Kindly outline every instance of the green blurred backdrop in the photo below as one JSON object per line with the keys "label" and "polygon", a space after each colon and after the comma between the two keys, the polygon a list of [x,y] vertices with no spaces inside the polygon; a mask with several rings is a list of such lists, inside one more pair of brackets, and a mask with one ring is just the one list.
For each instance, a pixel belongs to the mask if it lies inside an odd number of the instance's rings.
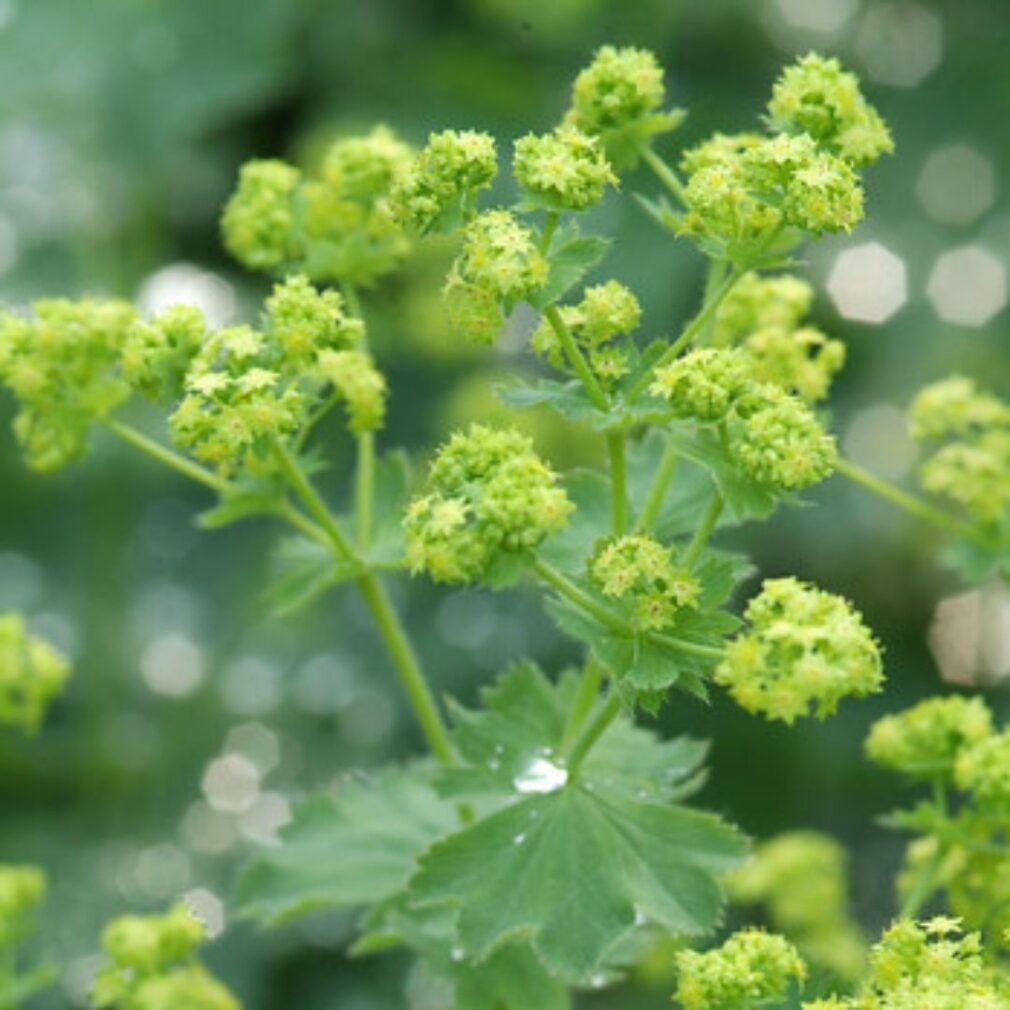
{"label": "green blurred backdrop", "polygon": [[[311,162],[331,136],[382,120],[416,143],[438,126],[478,126],[507,141],[554,123],[574,73],[604,41],[653,47],[667,68],[670,97],[691,114],[664,154],[717,128],[740,129],[759,115],[777,68],[794,54],[815,47],[850,62],[892,126],[899,151],[869,174],[869,222],[854,235],[808,249],[808,274],[818,287],[818,323],[850,343],[850,362],[833,404],[835,427],[852,458],[898,481],[914,466],[899,413],[919,384],[958,368],[1010,393],[1005,276],[1010,257],[1010,90],[1005,73],[1010,4],[997,0],[219,0],[0,0],[0,301],[16,304],[50,294],[135,296],[148,311],[179,299],[199,302],[217,321],[251,316],[268,286],[227,261],[218,242],[217,216],[242,160],[259,155]],[[347,919],[326,915],[269,935],[232,921],[226,900],[234,874],[251,847],[269,840],[292,802],[350,768],[367,768],[417,751],[420,742],[358,603],[338,592],[288,622],[271,621],[261,593],[277,531],[256,523],[203,534],[192,523],[206,495],[104,440],[86,463],[44,480],[24,470],[9,432],[10,402],[0,403],[0,609],[18,606],[76,658],[70,694],[37,740],[0,737],[0,859],[41,861],[54,881],[39,943],[66,965],[58,991],[38,1006],[82,1005],[103,919],[124,910],[157,908],[181,893],[228,926],[209,958],[254,1010],[280,1005],[361,1010],[402,1007],[400,962],[346,960]],[[925,639],[935,602],[960,588],[936,563],[931,533],[834,480],[816,490],[818,508],[791,512],[735,535],[769,575],[793,572],[854,598],[886,645],[890,683],[885,698],[846,707],[836,720],[789,730],[748,718],[718,697],[709,708],[679,697],[661,714],[664,728],[713,738],[712,774],[702,799],[758,837],[789,827],[820,827],[851,844],[856,911],[870,928],[887,919],[899,844],[872,823],[899,795],[861,760],[861,739],[872,718],[940,685]],[[365,310],[395,395],[386,441],[425,450],[462,418],[495,412],[487,381],[515,363],[516,348],[475,354],[448,341],[434,299],[444,262],[429,250],[391,282],[365,296]],[[555,669],[574,655],[525,593],[446,592],[421,582],[396,589],[439,687],[467,701],[510,658],[529,653]],[[696,253],[659,232],[630,199],[610,198],[599,219],[621,248],[608,267],[641,295],[647,333],[672,332],[696,304],[703,265]],[[588,439],[545,432],[545,448],[559,466],[593,457]],[[328,492],[345,494],[345,449],[334,426]],[[657,189],[645,173],[625,180],[625,191]]]}

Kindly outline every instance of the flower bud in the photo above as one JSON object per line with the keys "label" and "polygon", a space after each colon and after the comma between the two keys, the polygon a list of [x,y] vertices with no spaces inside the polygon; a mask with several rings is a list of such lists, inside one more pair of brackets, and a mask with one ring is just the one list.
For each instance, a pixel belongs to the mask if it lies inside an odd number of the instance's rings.
{"label": "flower bud", "polygon": [[667,365],[656,370],[650,393],[667,401],[675,416],[709,422],[722,420],[738,400],[751,386],[750,364],[742,352],[730,349],[701,348],[691,351]]}
{"label": "flower bud", "polygon": [[240,170],[237,188],[225,206],[221,222],[224,244],[237,261],[250,269],[272,271],[300,258],[305,253],[295,220],[295,195],[301,183],[301,175],[298,170],[279,160],[248,161]]}

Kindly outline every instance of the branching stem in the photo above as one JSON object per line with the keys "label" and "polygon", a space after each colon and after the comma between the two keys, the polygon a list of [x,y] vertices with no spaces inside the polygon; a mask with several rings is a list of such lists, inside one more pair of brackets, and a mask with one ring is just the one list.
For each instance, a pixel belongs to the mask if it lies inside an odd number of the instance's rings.
{"label": "branching stem", "polygon": [[607,410],[609,405],[605,394],[556,306],[551,304],[544,311],[544,315],[554,331],[569,362],[572,366],[594,405],[601,410]]}
{"label": "branching stem", "polygon": [[623,432],[612,431],[607,433],[606,440],[610,463],[612,531],[615,536],[620,536],[625,532],[627,524],[627,483],[625,449],[625,437]]}

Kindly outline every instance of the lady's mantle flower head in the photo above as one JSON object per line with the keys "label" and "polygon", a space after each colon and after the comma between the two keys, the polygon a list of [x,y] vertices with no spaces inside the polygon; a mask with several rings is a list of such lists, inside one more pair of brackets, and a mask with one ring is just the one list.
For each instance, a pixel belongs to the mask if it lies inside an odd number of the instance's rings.
{"label": "lady's mantle flower head", "polygon": [[975,380],[961,375],[953,375],[945,379],[924,387],[916,396],[909,409],[909,426],[912,437],[919,441],[943,439],[954,436],[966,436],[997,427],[1010,427],[1010,406],[995,396],[980,390]]}
{"label": "lady's mantle flower head", "polygon": [[[559,310],[562,320],[570,331],[574,339],[587,353],[590,365],[599,380],[607,384],[626,374],[628,364],[626,355],[622,348],[611,344],[617,337],[629,335],[637,329],[641,319],[641,307],[634,293],[615,279],[605,283],[585,288],[581,302],[576,305],[562,306]],[[551,324],[545,317],[531,336],[531,345],[536,352],[546,356],[554,368],[567,368],[565,355]]]}
{"label": "lady's mantle flower head", "polygon": [[128,383],[149,399],[159,402],[169,402],[178,398],[182,391],[185,375],[192,359],[199,350],[207,334],[207,325],[203,314],[196,306],[176,305],[170,307],[149,321],[137,321],[128,332],[121,359],[123,375]]}
{"label": "lady's mantle flower head", "polygon": [[350,350],[344,351],[324,350],[318,356],[314,374],[332,384],[336,394],[346,405],[350,430],[357,433],[376,430],[382,426],[385,416],[387,386],[384,376],[376,368],[370,356],[366,352]]}
{"label": "lady's mantle flower head", "polygon": [[751,272],[741,277],[724,298],[717,311],[712,332],[712,343],[718,347],[738,343],[757,331],[772,328],[790,330],[796,329],[809,312],[813,301],[814,289],[806,280],[792,275],[765,276]]}
{"label": "lady's mantle flower head", "polygon": [[84,455],[90,423],[107,417],[131,392],[119,372],[119,359],[127,334],[136,319],[136,312],[128,303],[117,301],[94,301],[45,300],[34,303],[32,317],[0,312],[0,379],[21,403],[13,428],[31,467],[41,471],[52,471]]}
{"label": "lady's mantle flower head", "polygon": [[856,75],[843,70],[838,60],[810,53],[785,69],[773,88],[773,95],[768,107],[770,128],[794,134],[806,133],[819,145],[856,167],[871,163],[884,154],[893,153],[894,146],[886,125],[876,110],[863,98]]}
{"label": "lady's mantle flower head", "polygon": [[456,433],[439,451],[429,473],[425,494],[411,502],[404,521],[408,559],[414,572],[426,571],[436,582],[465,583],[493,577],[495,563],[531,553],[545,537],[563,527],[573,507],[552,469],[537,456],[529,438],[513,430],[500,430],[473,424],[468,431]]}
{"label": "lady's mantle flower head", "polygon": [[604,46],[597,51],[591,64],[580,72],[574,83],[571,106],[565,117],[565,122],[592,136],[599,136],[603,141],[611,161],[619,168],[637,161],[639,149],[655,135],[673,129],[682,119],[681,113],[660,111],[665,98],[662,68],[651,52],[631,47]]}
{"label": "lady's mantle flower head", "polygon": [[589,569],[592,580],[604,595],[629,604],[631,627],[640,632],[656,631],[672,625],[678,612],[684,608],[696,606],[701,587],[697,579],[687,570],[675,564],[674,550],[645,535],[624,535],[603,545],[589,562]]}
{"label": "lady's mantle flower head", "polygon": [[742,433],[732,450],[745,472],[756,481],[778,491],[801,490],[819,482],[832,473],[838,455],[834,438],[827,434],[809,407],[799,399],[770,384],[764,384],[756,387],[737,407],[737,412],[743,419]]}
{"label": "lady's mantle flower head", "polygon": [[979,805],[990,805],[1005,809],[1010,808],[1010,731],[1005,730],[999,734],[990,736],[971,747],[963,750],[958,754],[955,766],[955,780],[958,787],[971,793]]}
{"label": "lady's mantle flower head", "polygon": [[280,160],[256,160],[245,163],[240,170],[237,188],[226,204],[221,221],[222,234],[225,246],[238,262],[253,270],[274,271],[304,256],[303,242],[296,226],[295,198],[302,181],[301,172]]}
{"label": "lady's mantle flower head", "polygon": [[31,914],[36,906],[45,898],[46,882],[44,874],[34,866],[0,865],[0,954],[21,941],[31,928]]}
{"label": "lady's mantle flower head", "polygon": [[745,710],[791,724],[797,717],[813,713],[819,718],[832,714],[845,696],[863,697],[880,690],[883,682],[880,648],[858,612],[844,599],[792,578],[765,580],[761,593],[749,602],[745,616],[751,627],[729,643],[715,678]]}
{"label": "lady's mantle flower head", "polygon": [[685,1010],[730,1010],[737,1007],[749,1007],[784,998],[793,982],[802,982],[806,976],[806,968],[796,948],[780,936],[752,928],[735,932],[722,946],[706,952],[682,951],[676,955],[678,987],[674,997]]}
{"label": "lady's mantle flower head", "polygon": [[443,300],[453,329],[474,342],[492,344],[504,320],[503,306],[510,310],[516,302],[531,295],[544,286],[548,275],[548,263],[538,248],[532,231],[523,225],[507,210],[492,210],[479,215],[463,231],[463,250],[453,264],[443,289]]}
{"label": "lady's mantle flower head", "polygon": [[513,169],[516,180],[539,204],[558,211],[582,211],[602,200],[607,185],[616,185],[617,180],[598,140],[572,126],[561,126],[549,134],[541,136],[530,134],[515,141]]}
{"label": "lady's mantle flower head", "polygon": [[29,633],[23,615],[15,612],[0,614],[0,723],[18,727],[31,734],[37,730],[51,702],[61,691],[69,675],[69,664],[48,642]]}
{"label": "lady's mantle flower head", "polygon": [[96,1009],[117,1007],[121,1010],[166,1010],[171,1007],[185,1007],[203,1010],[238,1010],[239,1004],[229,991],[209,975],[196,959],[195,951],[205,938],[204,928],[188,909],[178,904],[164,916],[126,916],[112,922],[103,933],[102,944],[109,961],[99,972],[94,983],[92,997]]}
{"label": "lady's mantle flower head", "polygon": [[452,225],[463,222],[471,209],[477,191],[489,187],[497,172],[497,151],[493,137],[484,132],[447,130],[429,135],[428,143],[392,192],[392,204],[399,220],[410,230],[423,235],[440,224]]}
{"label": "lady's mantle flower head", "polygon": [[718,421],[725,417],[741,396],[751,388],[751,369],[746,356],[739,350],[720,348],[702,348],[693,350],[656,371],[649,393],[667,400],[675,416],[684,418],[692,417],[705,422]]}
{"label": "lady's mantle flower head", "polygon": [[950,777],[959,754],[990,738],[992,734],[992,714],[982,698],[949,697],[927,699],[900,713],[883,717],[873,725],[865,745],[866,755],[878,765],[912,776],[931,778],[938,776]]}

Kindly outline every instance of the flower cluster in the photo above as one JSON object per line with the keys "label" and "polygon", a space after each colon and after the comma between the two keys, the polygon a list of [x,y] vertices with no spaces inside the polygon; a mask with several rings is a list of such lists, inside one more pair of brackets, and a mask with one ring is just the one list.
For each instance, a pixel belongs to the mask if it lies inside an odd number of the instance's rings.
{"label": "flower cluster", "polygon": [[176,1007],[194,1010],[239,1010],[238,1001],[223,985],[212,977],[198,961],[195,953],[205,936],[204,928],[184,906],[178,905],[163,916],[127,916],[114,921],[105,930],[101,943],[109,960],[98,974],[93,985],[92,1000],[96,1008],[117,1008],[121,1010],[165,1010]]}
{"label": "flower cluster", "polygon": [[0,380],[11,390],[21,405],[14,422],[14,430],[32,468],[50,472],[84,455],[90,423],[104,418],[128,397],[130,390],[118,367],[122,347],[137,314],[128,303],[117,301],[92,301],[45,300],[34,303],[32,317],[0,312]]}
{"label": "flower cluster", "polygon": [[34,908],[43,901],[46,889],[46,881],[41,871],[34,867],[0,864],[0,959],[6,956],[8,951],[20,942],[31,929],[31,919]]}
{"label": "flower cluster", "polygon": [[973,380],[960,376],[953,376],[921,390],[910,408],[910,428],[914,438],[940,445],[920,467],[920,480],[926,490],[949,498],[965,509],[973,518],[985,523],[1000,523],[1010,505],[1010,406],[998,398],[979,389]]}
{"label": "flower cluster", "polygon": [[677,565],[674,550],[645,535],[624,535],[600,546],[588,564],[591,579],[603,594],[627,605],[632,628],[638,632],[658,631],[673,624],[677,613],[686,607],[696,607],[701,588],[699,582],[687,569]]}
{"label": "flower cluster", "polygon": [[513,162],[513,172],[517,181],[537,205],[556,211],[582,211],[602,200],[607,185],[615,185],[617,180],[597,139],[572,126],[561,126],[549,134],[541,136],[530,134],[516,141]]}
{"label": "flower cluster", "polygon": [[848,910],[846,855],[844,848],[829,836],[813,831],[794,831],[781,834],[757,846],[749,861],[726,877],[726,885],[732,900],[744,904],[760,904],[765,907],[771,926],[794,943],[807,962],[829,971],[841,979],[852,980],[861,973],[865,960],[865,940]]}
{"label": "flower cluster", "polygon": [[751,371],[747,357],[739,350],[722,348],[701,348],[689,352],[667,365],[656,370],[650,393],[667,401],[674,415],[681,418],[695,418],[703,423],[723,420],[743,395],[752,388]]}
{"label": "flower cluster", "polygon": [[712,343],[717,346],[725,346],[741,342],[752,333],[771,328],[790,330],[797,328],[810,311],[814,295],[813,287],[805,280],[789,274],[766,276],[751,272],[743,275],[730,290],[718,307],[712,331]]}
{"label": "flower cluster", "polygon": [[16,612],[0,613],[0,724],[18,727],[29,733],[37,731],[51,702],[61,691],[69,674],[69,666],[64,658],[45,641],[29,633],[22,615]]}
{"label": "flower cluster", "polygon": [[492,210],[479,215],[463,230],[463,248],[450,270],[442,295],[452,329],[475,343],[493,344],[504,321],[505,314],[515,303],[542,288],[548,277],[548,263],[537,246],[533,233],[507,210]]}
{"label": "flower cluster", "polygon": [[392,192],[392,204],[399,220],[411,231],[424,234],[436,228],[460,223],[469,215],[477,192],[489,186],[497,173],[497,153],[494,139],[488,134],[480,132],[447,130],[429,135],[427,144]]}
{"label": "flower cluster", "polygon": [[121,363],[124,378],[131,386],[149,399],[158,402],[171,402],[179,398],[183,390],[185,377],[191,360],[199,350],[207,336],[207,324],[202,312],[194,306],[177,305],[170,307],[149,321],[137,321],[129,330],[122,350]]}
{"label": "flower cluster", "polygon": [[988,740],[992,733],[992,714],[982,699],[952,696],[925,700],[903,712],[883,717],[874,724],[865,743],[866,755],[878,765],[910,776],[933,779],[939,776],[950,778],[960,752]]}
{"label": "flower cluster", "polygon": [[607,45],[597,51],[591,64],[580,72],[574,83],[571,106],[565,117],[565,122],[592,136],[601,137],[613,165],[621,167],[637,160],[639,150],[655,135],[672,129],[681,119],[680,113],[660,111],[665,99],[662,69],[651,52],[630,47],[619,48]]}
{"label": "flower cluster", "polygon": [[349,430],[356,433],[372,431],[382,427],[385,416],[387,389],[385,377],[378,371],[368,353],[355,350],[324,350],[319,353],[314,373],[332,385],[335,396],[346,404]]}
{"label": "flower cluster", "polygon": [[883,682],[880,648],[858,614],[846,600],[793,578],[765,579],[761,592],[748,603],[745,616],[751,627],[729,643],[714,677],[745,710],[791,724],[797,717],[813,713],[820,718],[832,714],[845,696],[863,697],[880,690]]}
{"label": "flower cluster", "polygon": [[878,113],[862,96],[857,76],[843,70],[838,60],[811,53],[784,70],[774,87],[768,109],[771,128],[793,134],[807,134],[818,144],[854,166],[866,165],[893,151],[894,145],[886,125]]}
{"label": "flower cluster", "polygon": [[941,916],[920,924],[902,919],[888,929],[871,953],[869,978],[858,996],[821,999],[805,1002],[803,1010],[916,1010],[927,1007],[937,1010],[1006,1010],[1010,1002],[1005,990],[984,960],[979,934],[960,935],[959,920]]}
{"label": "flower cluster", "polygon": [[367,285],[399,264],[410,248],[392,206],[391,194],[411,170],[413,151],[385,126],[376,126],[368,135],[340,138],[328,149],[319,178],[306,179],[298,170],[280,161],[254,161],[243,166],[236,189],[226,206],[221,222],[225,245],[237,260],[251,269],[275,272],[295,268],[313,279]]}
{"label": "flower cluster", "polygon": [[[605,384],[611,383],[625,375],[628,369],[628,354],[614,342],[616,338],[629,335],[638,327],[641,317],[641,306],[632,291],[614,279],[605,283],[585,288],[581,302],[575,305],[561,306],[559,312],[563,325],[567,327],[576,343],[586,353],[591,369],[599,380]],[[531,345],[536,352],[546,356],[553,366],[560,369],[566,367],[565,355],[551,321],[544,317],[532,334]]]}
{"label": "flower cluster", "polygon": [[806,978],[806,968],[797,950],[782,937],[752,928],[739,931],[730,936],[722,946],[706,952],[682,951],[676,955],[678,986],[674,997],[685,1010],[735,1010],[740,1007],[750,1007],[784,997],[793,983],[800,983]]}
{"label": "flower cluster", "polygon": [[955,781],[958,787],[970,793],[977,804],[1003,810],[1010,809],[1010,732],[1005,731],[982,739],[973,746],[962,749],[957,756],[954,772]]}
{"label": "flower cluster", "polygon": [[516,431],[474,425],[466,432],[456,433],[440,450],[430,469],[425,494],[411,502],[404,521],[409,564],[414,572],[426,571],[436,582],[463,583],[493,578],[497,564],[530,554],[546,536],[564,526],[572,507],[554,472],[535,453],[530,439]]}

